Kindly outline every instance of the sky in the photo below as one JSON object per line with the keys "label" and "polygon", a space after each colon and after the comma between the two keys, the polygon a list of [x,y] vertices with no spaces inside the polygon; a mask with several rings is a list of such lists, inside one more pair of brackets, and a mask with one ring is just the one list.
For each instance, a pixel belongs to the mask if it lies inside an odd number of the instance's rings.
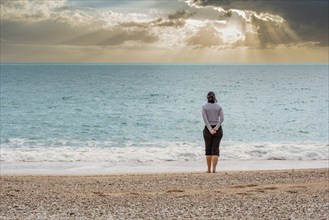
{"label": "sky", "polygon": [[328,63],[328,0],[166,0],[121,0],[117,1],[59,0],[1,0],[1,55],[0,59],[2,63],[19,62],[48,63],[192,63],[324,63]]}

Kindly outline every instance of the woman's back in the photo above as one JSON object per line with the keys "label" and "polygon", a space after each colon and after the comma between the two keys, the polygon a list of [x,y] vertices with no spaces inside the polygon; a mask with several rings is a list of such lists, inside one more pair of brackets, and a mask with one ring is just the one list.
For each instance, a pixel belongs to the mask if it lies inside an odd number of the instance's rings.
{"label": "woman's back", "polygon": [[203,112],[205,113],[208,120],[209,124],[214,125],[218,123],[218,121],[220,114],[222,110],[221,106],[219,104],[215,103],[207,103],[203,105]]}

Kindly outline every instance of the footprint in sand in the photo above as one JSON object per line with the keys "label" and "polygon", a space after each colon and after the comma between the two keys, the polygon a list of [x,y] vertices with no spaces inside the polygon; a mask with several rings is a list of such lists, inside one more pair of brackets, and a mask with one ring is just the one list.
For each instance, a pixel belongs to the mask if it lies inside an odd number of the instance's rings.
{"label": "footprint in sand", "polygon": [[168,193],[177,192],[184,192],[184,190],[176,189],[173,189],[165,191]]}
{"label": "footprint in sand", "polygon": [[259,192],[264,193],[265,191],[274,190],[278,189],[278,187],[265,187],[263,188],[257,188],[253,190],[247,191],[250,192]]}
{"label": "footprint in sand", "polygon": [[275,190],[279,188],[277,187],[266,187],[262,189],[266,190]]}
{"label": "footprint in sand", "polygon": [[239,192],[241,193],[237,193],[235,194],[246,196],[246,195],[250,195],[250,193],[249,193]]}
{"label": "footprint in sand", "polygon": [[255,184],[250,184],[248,185],[238,185],[230,187],[232,188],[243,188],[252,187],[259,186]]}
{"label": "footprint in sand", "polygon": [[101,192],[92,192],[95,194],[101,197],[107,196]]}

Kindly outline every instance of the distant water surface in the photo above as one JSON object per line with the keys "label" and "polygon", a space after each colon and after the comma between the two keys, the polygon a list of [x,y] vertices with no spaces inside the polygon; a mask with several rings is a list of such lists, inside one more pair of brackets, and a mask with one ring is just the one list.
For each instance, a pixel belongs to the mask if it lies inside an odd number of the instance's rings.
{"label": "distant water surface", "polygon": [[201,115],[201,106],[205,103],[207,92],[211,90],[217,94],[219,103],[223,107],[225,118],[223,126],[224,136],[221,147],[221,154],[223,159],[282,159],[313,160],[328,159],[328,65],[146,65],[47,65],[1,64],[1,162],[30,161],[105,161],[111,163],[126,161],[146,162],[178,160],[198,160],[203,158],[203,147],[202,130],[204,126]]}

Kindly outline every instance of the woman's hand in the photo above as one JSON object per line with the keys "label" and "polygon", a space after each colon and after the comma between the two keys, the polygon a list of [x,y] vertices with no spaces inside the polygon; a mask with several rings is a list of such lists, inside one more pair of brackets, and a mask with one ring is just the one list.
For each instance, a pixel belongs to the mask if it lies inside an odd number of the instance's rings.
{"label": "woman's hand", "polygon": [[217,133],[217,130],[213,129],[212,129],[210,133],[213,135]]}

